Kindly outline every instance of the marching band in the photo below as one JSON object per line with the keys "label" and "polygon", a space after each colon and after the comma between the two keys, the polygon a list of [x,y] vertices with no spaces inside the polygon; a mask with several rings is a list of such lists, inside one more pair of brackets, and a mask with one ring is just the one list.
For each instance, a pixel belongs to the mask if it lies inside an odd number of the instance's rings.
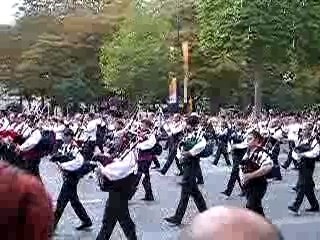
{"label": "marching band", "polygon": [[[63,177],[63,184],[57,202],[54,230],[56,228],[67,204],[69,202],[82,223],[77,229],[82,230],[92,226],[92,221],[79,199],[77,186],[80,180],[95,170],[101,191],[109,192],[109,198],[106,204],[102,225],[97,239],[109,239],[118,220],[128,239],[137,239],[135,225],[129,213],[128,202],[133,198],[141,180],[145,193],[144,201],[155,201],[152,189],[150,172],[152,163],[159,169],[158,156],[164,153],[165,145],[169,146],[167,160],[159,172],[164,176],[174,161],[178,171],[177,175],[182,176],[180,201],[174,215],[164,219],[169,223],[177,225],[181,224],[190,196],[194,199],[199,212],[207,210],[206,202],[197,184],[204,184],[200,163],[201,159],[209,157],[213,152],[214,144],[217,149],[212,165],[217,166],[221,155],[223,155],[227,165],[231,167],[230,154],[231,152],[232,169],[226,189],[221,193],[227,196],[231,195],[237,181],[247,201],[246,207],[264,216],[262,201],[267,189],[269,179],[282,181],[280,166],[287,170],[292,161],[298,172],[298,180],[295,188],[297,195],[293,204],[287,208],[297,214],[305,195],[312,206],[308,211],[315,212],[319,211],[319,205],[314,193],[313,174],[316,160],[320,158],[320,123],[316,117],[309,118],[292,116],[282,117],[270,115],[260,121],[242,117],[229,121],[228,116],[208,118],[194,113],[186,115],[177,114],[167,117],[160,108],[154,113],[146,113],[137,108],[128,117],[91,113],[76,114],[71,118],[46,117],[41,114],[1,112],[0,127],[0,157],[40,178],[39,165],[46,155],[60,169]],[[278,159],[282,145],[289,143],[288,157],[285,163],[280,165]]]}

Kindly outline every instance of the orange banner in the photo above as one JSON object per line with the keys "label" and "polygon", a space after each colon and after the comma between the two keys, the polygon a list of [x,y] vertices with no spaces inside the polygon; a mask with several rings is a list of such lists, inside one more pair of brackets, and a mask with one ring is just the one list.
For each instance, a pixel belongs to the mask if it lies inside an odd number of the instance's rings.
{"label": "orange banner", "polygon": [[173,77],[169,85],[169,103],[176,103],[177,101],[177,79],[174,77]]}

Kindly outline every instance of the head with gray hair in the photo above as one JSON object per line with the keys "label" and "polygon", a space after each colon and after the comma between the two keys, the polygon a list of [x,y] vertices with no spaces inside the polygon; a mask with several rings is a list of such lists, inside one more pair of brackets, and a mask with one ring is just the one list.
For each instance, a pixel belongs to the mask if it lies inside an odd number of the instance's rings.
{"label": "head with gray hair", "polygon": [[217,207],[214,207],[196,216],[191,225],[184,229],[179,239],[184,240],[235,240],[233,239],[242,240],[281,240],[283,238],[278,228],[261,216],[249,210],[240,208],[221,206]]}

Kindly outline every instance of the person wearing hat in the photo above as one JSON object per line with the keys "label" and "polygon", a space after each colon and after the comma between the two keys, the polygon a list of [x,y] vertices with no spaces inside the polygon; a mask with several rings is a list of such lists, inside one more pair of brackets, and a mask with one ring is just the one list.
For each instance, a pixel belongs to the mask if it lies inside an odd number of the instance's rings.
{"label": "person wearing hat", "polygon": [[52,161],[57,163],[58,167],[62,171],[63,175],[63,184],[58,197],[56,209],[54,216],[55,217],[54,226],[55,230],[57,226],[65,208],[69,201],[76,214],[82,222],[80,226],[75,229],[82,230],[88,228],[92,226],[92,222],[85,209],[79,199],[77,189],[78,183],[82,176],[79,172],[84,164],[84,158],[79,150],[78,146],[73,140],[73,136],[74,134],[72,130],[68,128],[66,128],[63,133],[63,144],[60,151],[59,155],[53,156]]}
{"label": "person wearing hat", "polygon": [[132,199],[136,191],[140,181],[143,174],[144,176],[142,182],[145,192],[145,197],[141,200],[148,201],[154,201],[154,197],[151,184],[150,177],[150,167],[153,160],[155,156],[151,150],[157,143],[155,134],[152,132],[153,124],[149,119],[143,119],[141,122],[141,127],[138,136],[138,140],[139,142],[137,146],[138,152],[138,174],[137,180],[132,193],[128,199]]}
{"label": "person wearing hat", "polygon": [[263,216],[264,216],[264,213],[262,205],[262,200],[267,190],[267,176],[271,171],[273,166],[273,162],[269,155],[264,148],[265,139],[261,136],[259,132],[254,130],[250,135],[248,141],[248,149],[241,163],[240,173],[239,173],[243,188],[247,199],[246,208],[247,208]]}
{"label": "person wearing hat", "polygon": [[176,157],[178,145],[181,140],[183,136],[183,132],[185,127],[184,121],[181,119],[181,115],[176,113],[173,117],[172,121],[166,124],[164,124],[164,129],[166,132],[168,136],[168,143],[169,151],[167,161],[159,172],[163,175],[165,175],[169,169],[172,164],[175,159],[176,161],[176,165],[179,171],[178,175],[182,175],[183,172],[182,167]]}
{"label": "person wearing hat", "polygon": [[172,217],[165,218],[166,221],[172,224],[176,225],[180,225],[182,221],[184,215],[189,201],[190,196],[193,198],[198,209],[201,213],[207,209],[206,203],[198,187],[197,182],[197,177],[200,166],[200,158],[199,154],[205,149],[207,143],[204,137],[199,135],[197,128],[199,124],[199,117],[195,115],[190,115],[187,120],[187,128],[188,132],[185,138],[183,139],[181,144],[182,148],[182,156],[181,161],[184,168],[181,192],[180,199],[178,206],[175,213]]}

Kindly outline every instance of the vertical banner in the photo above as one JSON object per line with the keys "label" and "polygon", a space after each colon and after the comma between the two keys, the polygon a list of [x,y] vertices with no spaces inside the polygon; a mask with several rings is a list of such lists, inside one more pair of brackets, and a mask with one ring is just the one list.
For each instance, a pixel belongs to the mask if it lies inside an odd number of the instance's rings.
{"label": "vertical banner", "polygon": [[175,104],[177,101],[177,79],[174,77],[173,77],[169,85],[169,103],[171,104]]}
{"label": "vertical banner", "polygon": [[189,51],[189,45],[188,41],[186,41],[182,43],[182,48],[184,64],[185,77],[184,78],[184,103],[187,104],[188,102],[188,86],[189,68],[189,58],[190,60]]}

